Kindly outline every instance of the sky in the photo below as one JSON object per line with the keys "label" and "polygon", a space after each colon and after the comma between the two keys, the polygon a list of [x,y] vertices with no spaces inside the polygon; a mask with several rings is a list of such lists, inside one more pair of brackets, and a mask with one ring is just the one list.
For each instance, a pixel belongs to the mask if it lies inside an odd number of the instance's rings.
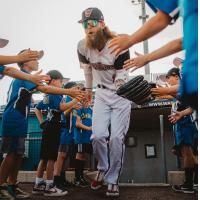
{"label": "sky", "polygon": [[[82,11],[89,7],[97,7],[103,12],[106,25],[112,30],[118,33],[124,33],[131,34],[139,28],[141,27],[142,23],[138,16],[141,15],[141,5],[132,3],[131,0],[54,0],[0,0],[1,9],[0,16],[0,37],[7,39],[10,41],[6,47],[0,50],[0,55],[14,55],[23,49],[28,48],[35,50],[44,50],[45,54],[43,58],[40,61],[40,67],[45,74],[48,70],[56,69],[63,73],[64,77],[68,77],[72,80],[84,80],[83,71],[80,69],[77,57],[77,42],[84,37],[84,31],[81,25],[76,22],[81,18]],[[174,25],[168,27],[162,32],[148,40],[150,52],[160,47],[171,40],[181,37],[182,33],[182,22],[179,18]],[[173,58],[178,56],[183,58],[184,54],[181,52],[172,56],[150,63],[150,69],[151,73],[162,73],[173,67],[172,62]],[[11,78],[6,77],[0,81],[0,105],[5,104],[6,102],[7,91],[12,80]],[[141,43],[134,46],[130,49],[131,55],[133,58],[135,50],[141,53],[143,52],[143,45]],[[155,14],[146,5],[147,14],[151,17]],[[140,74],[144,74],[144,69],[140,69],[135,71],[132,75]],[[10,66],[16,66],[15,64]]]}

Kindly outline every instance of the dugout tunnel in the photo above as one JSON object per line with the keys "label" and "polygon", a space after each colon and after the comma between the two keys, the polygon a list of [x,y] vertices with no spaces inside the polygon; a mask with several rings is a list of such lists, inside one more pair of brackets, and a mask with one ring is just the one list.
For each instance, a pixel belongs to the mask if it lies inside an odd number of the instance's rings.
{"label": "dugout tunnel", "polygon": [[171,111],[171,102],[167,100],[165,101],[155,101],[144,106],[139,108],[133,106],[132,108],[130,124],[129,130],[126,137],[126,145],[125,156],[124,160],[123,171],[120,178],[120,183],[134,183],[138,184],[143,183],[167,183],[167,175],[168,171],[172,171],[177,170],[176,162],[176,158],[171,152],[171,148],[174,144],[174,137],[172,125],[168,122],[168,116]]}

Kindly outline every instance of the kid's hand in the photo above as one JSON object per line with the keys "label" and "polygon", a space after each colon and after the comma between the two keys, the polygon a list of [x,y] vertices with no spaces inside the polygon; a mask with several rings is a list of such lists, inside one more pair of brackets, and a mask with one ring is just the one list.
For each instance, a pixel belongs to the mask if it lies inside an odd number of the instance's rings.
{"label": "kid's hand", "polygon": [[165,95],[168,94],[168,88],[164,87],[156,87],[158,88],[153,88],[151,89],[152,95],[159,96]]}
{"label": "kid's hand", "polygon": [[83,106],[79,103],[76,104],[72,107],[77,110],[81,109],[82,107]]}
{"label": "kid's hand", "polygon": [[79,89],[65,89],[68,90],[68,95],[72,97],[73,98],[77,98],[75,97],[81,98],[81,99],[85,97],[86,93],[86,92]]}
{"label": "kid's hand", "polygon": [[131,39],[130,35],[124,34],[122,34],[112,39],[109,43],[108,48],[112,49],[111,53],[113,53],[117,56],[124,50],[128,49],[131,45]]}
{"label": "kid's hand", "polygon": [[43,85],[44,82],[47,82],[51,79],[50,76],[46,75],[40,75],[42,71],[42,70],[39,71],[34,74],[31,74],[31,80],[29,81],[31,81],[37,85]]}
{"label": "kid's hand", "polygon": [[170,115],[168,117],[169,121],[174,124],[179,120],[183,117],[182,116],[181,112],[175,111],[177,112],[174,112]]}
{"label": "kid's hand", "polygon": [[33,60],[37,60],[39,58],[40,54],[38,51],[33,51],[29,49],[30,50],[27,50],[22,53],[18,55],[17,54],[18,60],[19,63],[24,62],[30,61]]}
{"label": "kid's hand", "polygon": [[135,70],[142,67],[148,63],[147,56],[145,55],[140,54],[137,52],[135,52],[135,54],[137,57],[130,59],[125,61],[124,64],[123,68],[127,70],[131,68],[135,68],[130,72],[136,71]]}

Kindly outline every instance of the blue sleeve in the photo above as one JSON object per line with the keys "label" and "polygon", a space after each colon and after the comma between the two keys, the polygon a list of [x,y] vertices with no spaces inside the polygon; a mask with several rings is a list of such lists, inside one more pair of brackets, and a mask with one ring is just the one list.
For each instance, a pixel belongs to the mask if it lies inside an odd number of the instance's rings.
{"label": "blue sleeve", "polygon": [[42,101],[40,101],[36,106],[37,109],[40,110],[47,110],[47,104],[43,104],[45,103]]}
{"label": "blue sleeve", "polygon": [[66,96],[66,103],[68,103],[72,101],[72,98],[70,96]]}
{"label": "blue sleeve", "polygon": [[37,85],[29,81],[24,81],[24,87],[30,91],[34,90],[37,86]]}
{"label": "blue sleeve", "polygon": [[81,110],[80,109],[75,111],[77,111],[77,116],[81,117]]}
{"label": "blue sleeve", "polygon": [[0,65],[0,74],[4,74],[3,73],[5,69],[5,66]]}
{"label": "blue sleeve", "polygon": [[146,0],[146,2],[149,6],[155,13],[159,10],[164,12],[169,15],[172,19],[176,20],[178,18],[179,12],[178,0]]}
{"label": "blue sleeve", "polygon": [[60,95],[50,95],[50,103],[52,104],[52,108],[55,109],[59,110],[60,109],[60,105],[62,101],[63,97]]}

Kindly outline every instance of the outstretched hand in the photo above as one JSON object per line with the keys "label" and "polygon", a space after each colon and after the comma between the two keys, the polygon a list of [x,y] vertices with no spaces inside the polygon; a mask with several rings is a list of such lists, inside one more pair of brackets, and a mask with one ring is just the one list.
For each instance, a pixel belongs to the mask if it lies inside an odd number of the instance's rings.
{"label": "outstretched hand", "polygon": [[108,48],[112,49],[111,53],[113,53],[117,56],[124,50],[128,49],[131,45],[131,39],[130,35],[124,34],[120,34],[122,35],[119,35],[111,40],[109,43]]}
{"label": "outstretched hand", "polygon": [[142,67],[148,63],[147,56],[139,53],[137,52],[135,52],[135,54],[137,57],[130,59],[125,61],[124,64],[123,68],[127,70],[131,68],[133,68],[131,72],[135,71],[137,69]]}
{"label": "outstretched hand", "polygon": [[43,70],[40,70],[34,74],[31,74],[31,78],[30,81],[31,81],[37,85],[43,85],[44,82],[47,82],[51,79],[50,76],[46,75],[41,75],[42,71]]}
{"label": "outstretched hand", "polygon": [[18,55],[18,61],[19,63],[24,62],[30,61],[33,60],[37,60],[39,58],[40,54],[38,51],[33,51],[29,49],[26,51],[25,51],[22,53]]}
{"label": "outstretched hand", "polygon": [[177,112],[174,112],[170,115],[168,117],[169,121],[174,124],[179,120],[183,117],[182,116],[181,112],[175,111]]}

